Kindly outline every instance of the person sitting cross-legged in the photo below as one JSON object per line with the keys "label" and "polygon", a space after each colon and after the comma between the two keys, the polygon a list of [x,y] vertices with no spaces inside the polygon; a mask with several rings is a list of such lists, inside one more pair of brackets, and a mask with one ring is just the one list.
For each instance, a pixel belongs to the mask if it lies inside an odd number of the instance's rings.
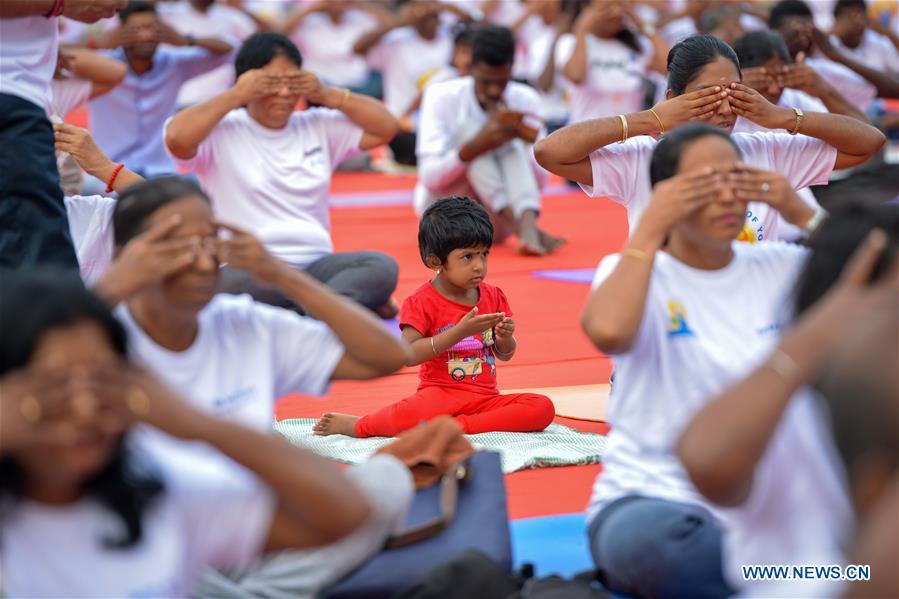
{"label": "person sitting cross-legged", "polygon": [[516,351],[515,326],[510,306],[502,290],[486,283],[488,257],[493,238],[493,229],[486,211],[477,203],[466,197],[449,197],[440,200],[425,211],[419,226],[419,248],[423,263],[437,274],[405,300],[399,317],[404,339],[410,344],[412,353],[408,366],[420,365],[420,384],[415,394],[361,418],[344,414],[326,413],[314,426],[314,433],[321,435],[342,434],[355,437],[394,436],[425,421],[444,415],[454,416],[467,434],[495,431],[526,432],[544,430],[554,419],[554,406],[548,397],[532,393],[500,394],[497,388],[497,360],[509,361]]}
{"label": "person sitting cross-legged", "polygon": [[529,255],[543,255],[558,249],[565,241],[538,229],[537,222],[541,207],[541,182],[547,175],[534,160],[530,146],[545,130],[541,116],[540,94],[527,85],[511,81],[516,39],[508,28],[484,26],[475,29],[472,39],[471,75],[428,86],[423,95],[416,150],[419,167],[419,179],[414,196],[416,209],[419,214],[440,197],[456,194],[469,194],[487,207],[496,226],[497,241],[501,242],[510,231],[516,233],[520,240],[518,252]]}

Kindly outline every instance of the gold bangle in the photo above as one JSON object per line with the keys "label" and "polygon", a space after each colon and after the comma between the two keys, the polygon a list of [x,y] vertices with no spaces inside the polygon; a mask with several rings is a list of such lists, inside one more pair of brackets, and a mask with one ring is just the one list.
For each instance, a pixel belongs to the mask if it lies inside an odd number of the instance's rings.
{"label": "gold bangle", "polygon": [[651,255],[639,249],[633,248],[625,248],[621,253],[622,256],[628,256],[636,258],[642,261],[647,263],[651,263],[652,261]]}
{"label": "gold bangle", "polygon": [[350,89],[346,88],[344,88],[341,99],[340,103],[335,107],[338,110],[342,109],[344,105],[349,97],[350,93]]}
{"label": "gold bangle", "polygon": [[622,127],[622,135],[621,140],[617,143],[624,143],[628,138],[628,122],[626,116],[622,114],[619,114],[618,117],[621,123]]}
{"label": "gold bangle", "polygon": [[434,338],[434,336],[432,336],[431,338],[430,336],[430,341],[432,349],[433,354],[435,357],[439,355],[436,349]]}
{"label": "gold bangle", "polygon": [[789,132],[791,135],[795,135],[799,133],[804,118],[804,114],[802,110],[796,107],[791,108],[793,109],[795,116],[795,124],[793,129]]}
{"label": "gold bangle", "polygon": [[660,133],[664,133],[665,129],[663,124],[659,116],[653,108],[649,108],[649,112],[653,115],[658,122],[660,129]]}

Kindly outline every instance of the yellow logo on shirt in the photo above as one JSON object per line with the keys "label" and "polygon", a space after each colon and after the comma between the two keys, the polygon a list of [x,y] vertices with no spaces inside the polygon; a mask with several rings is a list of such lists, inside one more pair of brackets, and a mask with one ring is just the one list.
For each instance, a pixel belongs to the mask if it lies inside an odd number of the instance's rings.
{"label": "yellow logo on shirt", "polygon": [[694,332],[690,329],[686,319],[686,311],[683,305],[678,300],[669,300],[667,303],[669,317],[668,334],[669,337],[680,336],[694,336]]}

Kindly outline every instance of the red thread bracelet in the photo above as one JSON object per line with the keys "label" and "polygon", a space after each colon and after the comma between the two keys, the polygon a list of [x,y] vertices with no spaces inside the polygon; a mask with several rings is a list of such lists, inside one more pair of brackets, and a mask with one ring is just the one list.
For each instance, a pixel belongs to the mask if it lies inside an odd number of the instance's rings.
{"label": "red thread bracelet", "polygon": [[63,14],[65,7],[65,0],[55,0],[53,6],[49,12],[44,15],[47,19],[57,17]]}
{"label": "red thread bracelet", "polygon": [[119,173],[124,167],[124,163],[119,163],[115,168],[110,178],[106,188],[106,193],[110,193],[114,191],[113,185]]}

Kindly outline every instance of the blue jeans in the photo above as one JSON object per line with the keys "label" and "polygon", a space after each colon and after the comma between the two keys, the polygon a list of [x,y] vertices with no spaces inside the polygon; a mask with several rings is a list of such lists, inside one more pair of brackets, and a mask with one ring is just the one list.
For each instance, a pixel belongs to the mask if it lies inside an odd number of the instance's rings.
{"label": "blue jeans", "polygon": [[599,513],[588,528],[590,550],[601,580],[606,587],[617,594],[659,598],[707,598],[731,596],[733,592],[724,580],[722,568],[722,532],[714,516],[702,506],[632,495],[614,501]]}
{"label": "blue jeans", "polygon": [[55,156],[53,130],[44,110],[31,102],[13,95],[0,93],[0,269],[32,269],[39,265],[48,265],[78,273],[78,264],[71,238]]}

